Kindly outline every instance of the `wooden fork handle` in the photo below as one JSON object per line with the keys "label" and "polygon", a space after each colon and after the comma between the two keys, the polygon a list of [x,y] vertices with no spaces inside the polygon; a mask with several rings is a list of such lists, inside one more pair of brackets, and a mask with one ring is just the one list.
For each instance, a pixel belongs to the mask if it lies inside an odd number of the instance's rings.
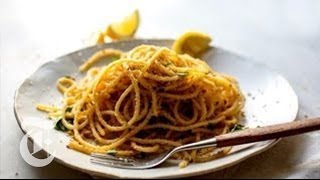
{"label": "wooden fork handle", "polygon": [[275,139],[284,137],[291,136],[308,132],[318,130],[320,130],[320,118],[314,118],[312,119],[308,119],[296,121],[293,122],[274,125],[263,127],[251,129],[248,129],[237,132],[222,135],[216,136],[217,144],[218,147],[223,147],[243,144],[261,141]]}

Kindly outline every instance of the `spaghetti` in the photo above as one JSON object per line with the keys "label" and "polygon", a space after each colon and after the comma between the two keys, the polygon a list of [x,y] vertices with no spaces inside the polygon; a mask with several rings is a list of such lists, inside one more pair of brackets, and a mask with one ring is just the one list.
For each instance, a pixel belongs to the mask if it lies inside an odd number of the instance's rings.
{"label": "spaghetti", "polygon": [[[108,49],[98,53],[85,64],[80,67],[82,71],[88,68],[98,59],[108,53],[115,54],[121,58],[103,67],[89,69],[85,78],[78,82],[70,77],[63,77],[58,80],[57,85],[64,97],[62,108],[53,107],[39,104],[37,108],[48,113],[50,117],[61,117],[61,124],[68,129],[73,138],[67,147],[88,154],[93,152],[114,154],[118,156],[137,156],[160,153],[164,151],[184,144],[198,141],[229,132],[238,121],[244,102],[243,96],[235,80],[231,77],[214,71],[203,61],[187,55],[179,55],[167,48],[147,45],[141,45],[126,53]],[[209,161],[227,153],[231,148],[219,150],[211,148],[175,153],[174,158],[183,160],[179,165],[184,167],[191,162],[198,162]]]}

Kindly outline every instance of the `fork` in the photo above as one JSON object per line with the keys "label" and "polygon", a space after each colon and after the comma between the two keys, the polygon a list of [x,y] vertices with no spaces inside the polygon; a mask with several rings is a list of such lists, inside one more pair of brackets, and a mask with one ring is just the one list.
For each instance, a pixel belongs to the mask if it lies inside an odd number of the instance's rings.
{"label": "fork", "polygon": [[173,154],[181,151],[212,147],[224,147],[244,144],[268,140],[275,139],[306,133],[311,131],[320,130],[320,118],[314,118],[312,119],[307,119],[286,123],[268,126],[249,129],[221,135],[208,139],[197,142],[184,145],[177,147],[173,149],[157,155],[144,158],[140,159],[136,158],[129,158],[117,157],[106,154],[96,153],[92,153],[90,160],[92,163],[107,166],[126,169],[145,169],[154,167],[159,165],[168,159]]}

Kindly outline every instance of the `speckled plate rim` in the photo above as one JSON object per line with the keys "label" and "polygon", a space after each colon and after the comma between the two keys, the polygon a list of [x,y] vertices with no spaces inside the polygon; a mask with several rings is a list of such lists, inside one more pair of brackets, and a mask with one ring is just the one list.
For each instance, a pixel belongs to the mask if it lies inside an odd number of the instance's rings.
{"label": "speckled plate rim", "polygon": [[[103,172],[79,166],[75,163],[71,164],[60,158],[55,157],[54,159],[55,161],[73,169],[78,170],[82,172],[87,173],[93,176],[113,178],[177,178],[195,176],[217,171],[234,165],[239,163],[249,158],[265,151],[274,146],[279,140],[280,139],[276,140],[270,141],[262,145],[246,150],[248,155],[235,157],[232,162],[228,163],[216,168],[209,168],[193,171],[175,174],[164,175],[154,176],[151,175],[142,177],[143,176],[129,176],[125,174],[114,174],[111,172]],[[14,113],[18,124],[20,128],[24,134],[29,134],[22,124],[23,118],[19,113],[17,106],[17,99],[20,94],[20,89],[29,79],[28,77],[19,87],[15,92],[14,101]],[[122,41],[112,43],[104,44],[99,46],[100,49],[107,45],[121,43],[127,43],[132,41],[151,42],[168,42],[172,43],[172,39],[138,39],[134,40]],[[79,52],[85,49],[96,48],[96,46],[92,46],[72,52],[48,62],[45,63],[41,66],[34,72],[36,72],[40,69],[53,62],[61,60],[60,58],[71,54]],[[286,81],[290,87],[295,96],[294,113],[294,117],[292,121],[296,118],[298,111],[298,98],[294,92],[292,88],[287,81]],[[256,62],[255,62],[251,62],[260,66],[265,66]],[[32,136],[30,136],[30,140],[34,142]],[[271,72],[275,73],[267,68]],[[42,149],[46,152],[46,149]],[[232,53],[236,55],[238,54]]]}

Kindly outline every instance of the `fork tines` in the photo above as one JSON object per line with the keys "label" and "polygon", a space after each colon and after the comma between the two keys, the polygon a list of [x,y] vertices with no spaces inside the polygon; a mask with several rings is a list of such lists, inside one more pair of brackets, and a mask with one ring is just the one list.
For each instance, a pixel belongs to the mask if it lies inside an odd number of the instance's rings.
{"label": "fork tines", "polygon": [[134,166],[134,160],[129,158],[124,158],[112,156],[107,154],[97,153],[92,153],[91,156],[90,161],[93,163],[97,164],[110,166],[115,167],[120,167],[122,168],[128,166]]}

